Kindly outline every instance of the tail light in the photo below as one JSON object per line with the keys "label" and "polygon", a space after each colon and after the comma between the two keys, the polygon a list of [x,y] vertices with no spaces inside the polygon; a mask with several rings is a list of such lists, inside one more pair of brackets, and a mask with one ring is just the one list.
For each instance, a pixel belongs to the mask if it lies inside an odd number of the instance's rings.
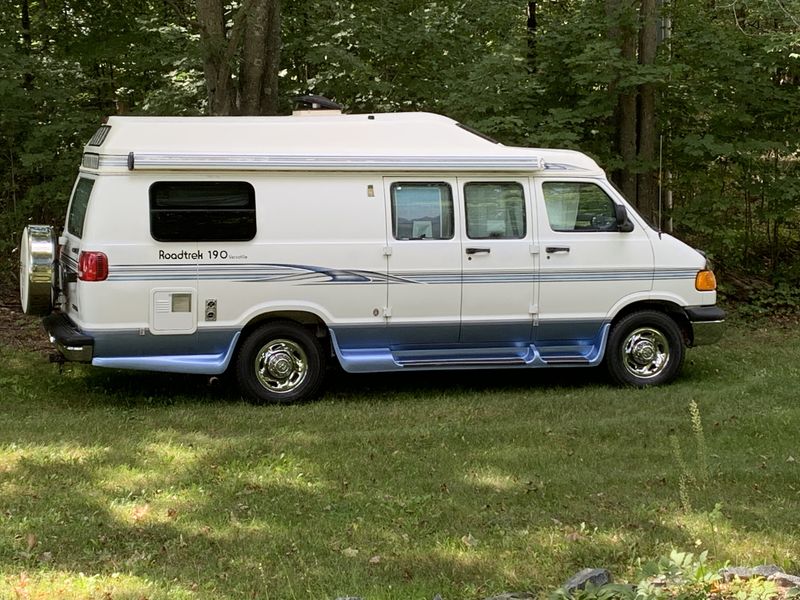
{"label": "tail light", "polygon": [[103,281],[107,279],[108,275],[108,258],[103,252],[85,251],[80,253],[78,264],[78,278],[83,281]]}

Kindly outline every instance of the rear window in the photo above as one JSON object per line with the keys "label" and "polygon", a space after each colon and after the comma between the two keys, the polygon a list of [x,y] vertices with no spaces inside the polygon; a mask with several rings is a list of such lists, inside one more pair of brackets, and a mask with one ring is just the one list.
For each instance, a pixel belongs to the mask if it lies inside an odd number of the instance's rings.
{"label": "rear window", "polygon": [[69,233],[79,238],[83,238],[84,223],[89,200],[94,183],[94,179],[84,178],[79,178],[71,199],[67,223],[67,229]]}
{"label": "rear window", "polygon": [[151,235],[158,241],[252,241],[256,234],[255,192],[253,186],[246,182],[170,182],[155,182],[150,188],[150,217]]}

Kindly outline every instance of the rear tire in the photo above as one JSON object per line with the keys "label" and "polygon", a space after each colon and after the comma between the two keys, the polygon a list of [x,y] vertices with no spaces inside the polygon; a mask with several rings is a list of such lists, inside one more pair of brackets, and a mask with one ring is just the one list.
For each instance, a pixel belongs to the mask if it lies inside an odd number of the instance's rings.
{"label": "rear tire", "polygon": [[25,314],[42,316],[51,312],[53,306],[54,286],[54,275],[56,270],[57,246],[53,227],[40,225],[29,225],[24,228],[20,244],[20,269],[19,273],[20,303]]}
{"label": "rear tire", "polygon": [[630,313],[613,326],[608,340],[605,362],[610,375],[619,385],[638,387],[645,387],[666,384],[674,380],[681,371],[685,353],[682,334],[676,322],[665,313],[651,310]]}
{"label": "rear tire", "polygon": [[319,341],[307,328],[289,321],[276,321],[261,326],[248,335],[242,344],[238,353],[235,370],[240,389],[247,398],[256,403],[272,403],[285,404],[309,400],[318,394],[323,383],[325,370],[324,355]]}

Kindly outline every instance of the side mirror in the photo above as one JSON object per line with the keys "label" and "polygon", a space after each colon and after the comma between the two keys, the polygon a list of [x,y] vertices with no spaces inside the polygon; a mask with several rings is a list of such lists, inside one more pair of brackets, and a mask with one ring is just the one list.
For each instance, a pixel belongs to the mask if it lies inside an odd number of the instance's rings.
{"label": "side mirror", "polygon": [[623,205],[615,203],[615,213],[617,228],[618,232],[632,232],[634,229],[634,224],[628,219],[626,207]]}

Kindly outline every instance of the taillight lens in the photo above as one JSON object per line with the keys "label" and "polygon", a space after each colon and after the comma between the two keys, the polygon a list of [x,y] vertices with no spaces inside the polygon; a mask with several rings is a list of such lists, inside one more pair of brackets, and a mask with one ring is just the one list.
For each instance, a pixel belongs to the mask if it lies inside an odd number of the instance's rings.
{"label": "taillight lens", "polygon": [[106,255],[101,252],[85,251],[80,253],[78,264],[78,278],[83,281],[102,281],[108,278],[108,260]]}

